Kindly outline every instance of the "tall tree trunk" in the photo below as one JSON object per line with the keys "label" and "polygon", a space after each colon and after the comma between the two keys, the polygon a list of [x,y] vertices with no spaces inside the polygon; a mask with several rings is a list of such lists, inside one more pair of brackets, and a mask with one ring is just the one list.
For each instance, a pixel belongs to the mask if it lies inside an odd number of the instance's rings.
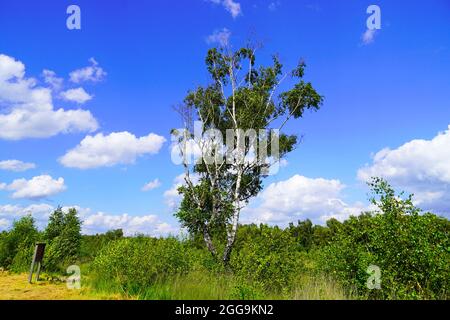
{"label": "tall tree trunk", "polygon": [[224,251],[223,258],[223,263],[224,265],[228,265],[231,255],[234,244],[235,243],[238,226],[240,211],[241,210],[237,209],[234,214],[232,223],[231,230],[228,231],[227,238],[227,243]]}
{"label": "tall tree trunk", "polygon": [[216,257],[217,253],[211,237],[207,225],[204,225],[203,228],[203,237],[206,245],[208,249],[213,256],[214,257]]}
{"label": "tall tree trunk", "polygon": [[[231,254],[236,238],[237,231],[238,227],[240,212],[240,205],[239,198],[241,186],[242,178],[242,172],[240,168],[237,173],[237,178],[234,197],[235,206],[235,210],[233,214],[231,227],[227,233],[227,243],[224,251],[223,258],[223,262],[226,266],[229,262]],[[238,138],[239,140],[239,135]]]}

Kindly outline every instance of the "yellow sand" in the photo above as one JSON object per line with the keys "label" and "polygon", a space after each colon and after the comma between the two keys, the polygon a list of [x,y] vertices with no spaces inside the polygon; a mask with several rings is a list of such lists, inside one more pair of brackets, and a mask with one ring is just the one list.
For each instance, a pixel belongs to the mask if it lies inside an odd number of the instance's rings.
{"label": "yellow sand", "polygon": [[13,274],[0,271],[0,300],[91,300],[114,299],[119,299],[122,297],[109,295],[105,296],[92,294],[89,290],[89,288],[83,288],[80,290],[72,290],[68,289],[65,282],[53,282],[46,280],[31,284],[28,283],[28,274]]}

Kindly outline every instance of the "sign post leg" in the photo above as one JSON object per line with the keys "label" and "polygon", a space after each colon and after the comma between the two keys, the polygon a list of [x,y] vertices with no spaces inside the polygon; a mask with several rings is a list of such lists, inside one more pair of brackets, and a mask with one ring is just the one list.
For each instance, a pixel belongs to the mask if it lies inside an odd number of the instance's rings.
{"label": "sign post leg", "polygon": [[33,274],[36,264],[38,264],[37,274],[36,279],[36,281],[39,281],[39,277],[41,269],[42,262],[44,254],[46,244],[44,243],[37,243],[35,247],[33,258],[32,262],[29,276],[28,281],[31,285],[32,282]]}
{"label": "sign post leg", "polygon": [[28,281],[31,285],[32,282],[32,278],[35,266],[35,263],[33,258],[33,262],[32,262],[30,271]]}
{"label": "sign post leg", "polygon": [[39,280],[39,277],[41,269],[41,262],[38,262],[38,266],[36,278],[36,282],[40,281]]}

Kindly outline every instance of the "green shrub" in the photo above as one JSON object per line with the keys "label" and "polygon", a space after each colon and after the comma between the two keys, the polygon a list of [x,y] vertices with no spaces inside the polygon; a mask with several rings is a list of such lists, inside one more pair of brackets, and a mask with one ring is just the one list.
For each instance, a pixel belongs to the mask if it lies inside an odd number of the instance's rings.
{"label": "green shrub", "polygon": [[79,259],[81,244],[81,222],[77,215],[77,211],[73,208],[69,209],[67,213],[63,212],[61,207],[58,207],[50,216],[48,225],[44,232],[45,238],[47,245],[44,261],[44,267],[47,272],[54,272],[65,273],[65,269],[70,265],[74,263]]}
{"label": "green shrub", "polygon": [[87,235],[82,235],[81,242],[79,260],[83,263],[89,262],[93,261],[98,254],[106,245],[112,241],[117,240],[123,238],[123,231],[120,229],[114,230],[109,231],[105,234]]}
{"label": "green shrub", "polygon": [[[431,299],[448,298],[450,286],[450,224],[448,220],[428,213],[422,215],[419,210],[413,205],[412,197],[402,198],[403,194],[396,195],[394,191],[384,180],[375,179],[371,185],[375,196],[372,202],[379,207],[380,211],[373,214],[369,213],[356,217],[352,217],[343,223],[343,227],[332,243],[321,250],[322,260],[320,266],[327,272],[332,274],[344,283],[349,290],[356,290],[361,297],[384,299]],[[366,285],[369,277],[366,269],[371,265],[379,266],[381,273],[381,290],[369,290]]]}
{"label": "green shrub", "polygon": [[[238,277],[242,278],[242,282],[251,281],[256,285],[260,285],[266,290],[279,291],[290,287],[295,277],[302,268],[298,258],[298,245],[288,231],[275,227],[270,227],[262,224],[260,227],[253,226],[252,230],[247,230],[243,229],[241,233],[241,241],[232,257],[231,264],[233,270]],[[252,237],[245,236],[244,232]],[[248,291],[245,287],[243,291]]]}
{"label": "green shrub", "polygon": [[[7,269],[10,269],[13,264],[16,270],[21,270],[25,268],[25,261],[28,256],[29,251],[33,249],[35,242],[39,239],[39,234],[35,226],[34,221],[31,215],[23,216],[20,220],[14,222],[12,229],[8,232],[3,234],[0,244],[0,267]],[[32,253],[27,264],[29,267],[32,257]],[[15,255],[19,255],[17,259]]]}
{"label": "green shrub", "polygon": [[184,244],[174,238],[159,239],[139,237],[119,240],[112,242],[102,249],[92,264],[92,269],[94,276],[94,280],[97,284],[117,286],[126,293],[138,293],[159,281],[163,280],[173,275],[188,273],[189,267],[189,253]]}
{"label": "green shrub", "polygon": [[34,250],[34,246],[30,246],[26,244],[21,244],[19,247],[17,252],[13,259],[12,263],[10,267],[10,271],[18,273],[26,272],[30,270],[31,263],[33,258]]}

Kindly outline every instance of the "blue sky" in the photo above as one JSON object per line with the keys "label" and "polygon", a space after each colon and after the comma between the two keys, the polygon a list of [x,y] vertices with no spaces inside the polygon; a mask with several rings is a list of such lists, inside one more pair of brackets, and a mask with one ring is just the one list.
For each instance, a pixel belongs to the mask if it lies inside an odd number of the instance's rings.
{"label": "blue sky", "polygon": [[[7,97],[11,88],[1,81],[2,69],[22,63],[26,73],[18,80],[36,79],[26,90],[49,89],[54,110],[63,108],[64,112],[80,109],[90,113],[91,121],[64,126],[50,134],[51,124],[33,128],[36,137],[30,137],[30,128],[26,122],[13,127],[4,122],[0,139],[0,228],[7,228],[11,221],[29,211],[44,222],[48,209],[55,206],[78,206],[88,222],[86,232],[95,232],[114,227],[157,234],[176,230],[177,223],[168,204],[174,182],[183,170],[170,161],[170,130],[180,126],[180,119],[171,107],[181,101],[188,90],[208,82],[204,59],[207,49],[217,44],[207,40],[209,36],[227,31],[229,43],[234,49],[246,44],[247,39],[263,42],[257,62],[268,63],[272,54],[277,53],[286,67],[294,67],[301,57],[307,62],[306,76],[325,97],[323,108],[288,126],[286,131],[305,135],[304,141],[287,159],[288,164],[266,181],[267,190],[254,200],[243,216],[244,221],[280,223],[308,218],[320,223],[330,216],[344,218],[367,207],[367,189],[362,180],[372,174],[385,176],[397,187],[416,194],[421,207],[449,216],[450,208],[450,135],[447,131],[450,123],[450,3],[445,0],[435,0],[427,3],[416,1],[270,1],[258,0],[122,1],[0,1],[0,53],[5,58],[0,67],[0,114],[7,122],[18,102]],[[134,152],[136,161],[122,161],[127,155],[108,165],[87,169],[72,168],[58,160],[78,146],[85,137],[126,132],[138,138],[152,134],[163,137],[166,141],[151,152],[137,143],[135,149],[121,152]],[[372,4],[380,6],[382,26],[366,43],[362,37],[366,31],[367,7]],[[81,30],[68,30],[66,9],[71,3],[81,7]],[[56,89],[47,82],[42,70],[51,70],[63,85]],[[70,79],[71,71],[101,70],[90,78]],[[34,164],[33,168],[21,171],[13,170],[11,159]],[[66,95],[69,90],[81,88],[89,98],[77,96]],[[142,186],[157,179],[156,189],[142,192]],[[33,193],[40,183],[50,190]],[[12,139],[9,131],[24,131]]]}

